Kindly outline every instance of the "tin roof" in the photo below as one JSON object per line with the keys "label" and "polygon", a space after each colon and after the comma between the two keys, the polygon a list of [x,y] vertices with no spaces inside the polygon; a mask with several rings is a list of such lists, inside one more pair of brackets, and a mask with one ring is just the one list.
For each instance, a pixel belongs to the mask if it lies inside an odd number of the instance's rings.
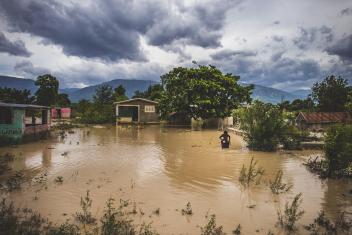
{"label": "tin roof", "polygon": [[301,118],[307,122],[308,123],[340,123],[351,122],[352,120],[352,119],[351,115],[347,112],[300,112],[297,118]]}
{"label": "tin roof", "polygon": [[151,100],[150,100],[142,98],[135,98],[131,99],[118,102],[114,102],[114,104],[122,104],[137,100],[143,101],[155,104],[157,104],[159,103]]}
{"label": "tin roof", "polygon": [[39,109],[37,108],[46,109],[50,109],[50,107],[37,105],[27,104],[20,104],[8,103],[0,102],[0,107],[8,107],[22,109]]}

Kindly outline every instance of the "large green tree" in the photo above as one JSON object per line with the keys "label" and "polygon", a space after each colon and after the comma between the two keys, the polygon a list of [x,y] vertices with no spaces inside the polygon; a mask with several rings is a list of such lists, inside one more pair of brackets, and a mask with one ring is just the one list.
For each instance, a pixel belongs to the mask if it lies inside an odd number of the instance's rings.
{"label": "large green tree", "polygon": [[35,81],[35,85],[39,87],[35,94],[36,96],[36,103],[42,105],[48,106],[56,104],[58,95],[59,83],[57,79],[53,76],[49,74],[45,74],[45,75],[38,76],[37,80]]}
{"label": "large green tree", "polygon": [[345,106],[348,100],[348,93],[350,89],[348,86],[348,81],[340,77],[336,77],[332,75],[333,76],[326,77],[322,82],[318,82],[313,85],[312,90],[312,96],[313,100],[317,103],[317,107],[319,111],[328,112],[332,112],[345,111]]}
{"label": "large green tree", "polygon": [[28,89],[20,90],[13,88],[1,88],[0,86],[0,101],[8,103],[28,104],[30,104],[34,102],[35,101],[35,97],[31,96],[31,93]]}
{"label": "large green tree", "polygon": [[235,76],[231,74],[224,74],[214,66],[203,66],[201,65],[195,68],[187,68],[181,67],[175,68],[166,74],[161,76],[162,85],[164,89],[159,102],[159,109],[163,117],[165,117],[170,113],[175,112],[190,118],[200,118],[204,119],[213,118],[223,118],[231,115],[232,110],[238,107],[241,103],[250,102],[251,100],[250,96],[253,86],[242,86],[238,84],[239,76]]}

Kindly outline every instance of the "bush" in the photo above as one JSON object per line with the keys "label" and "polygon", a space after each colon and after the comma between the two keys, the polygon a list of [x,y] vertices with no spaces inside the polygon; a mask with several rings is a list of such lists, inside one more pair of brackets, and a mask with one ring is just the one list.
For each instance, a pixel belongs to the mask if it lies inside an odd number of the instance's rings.
{"label": "bush", "polygon": [[114,109],[112,105],[100,105],[91,103],[87,103],[89,104],[86,104],[82,107],[78,107],[79,112],[76,113],[77,117],[79,117],[79,121],[80,123],[89,124],[95,124],[114,123],[115,121],[115,116]]}
{"label": "bush", "polygon": [[302,201],[301,197],[303,193],[298,193],[294,198],[290,206],[289,203],[286,203],[284,213],[280,211],[278,211],[278,222],[281,227],[287,229],[288,231],[292,231],[295,230],[295,225],[298,220],[303,216],[304,212],[305,211],[299,209],[301,205]]}
{"label": "bush", "polygon": [[325,139],[325,143],[324,147],[325,155],[328,165],[328,176],[335,175],[339,171],[348,170],[352,162],[352,125],[337,125],[328,129]]}
{"label": "bush", "polygon": [[245,132],[245,139],[248,144],[248,148],[255,150],[268,151],[272,151],[276,150],[283,132],[283,128],[285,127],[285,123],[282,112],[279,108],[274,105],[267,103],[263,103],[259,101],[255,101],[249,108],[239,113],[240,128]]}
{"label": "bush", "polygon": [[248,109],[239,109],[234,112],[233,113],[235,121],[240,124],[240,129],[245,132],[245,139],[248,144],[248,148],[253,150],[268,151],[273,151],[277,149],[278,144],[283,144],[284,149],[292,150],[301,148],[301,142],[308,137],[308,133],[301,131],[293,125],[294,119],[295,117],[293,113],[288,112],[284,112],[277,106],[272,104],[255,101]]}

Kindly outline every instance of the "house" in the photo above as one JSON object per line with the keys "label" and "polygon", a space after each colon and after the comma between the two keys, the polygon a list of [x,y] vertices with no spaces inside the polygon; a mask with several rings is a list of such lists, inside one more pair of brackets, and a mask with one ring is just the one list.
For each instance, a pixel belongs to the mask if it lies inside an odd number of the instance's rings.
{"label": "house", "polygon": [[71,115],[71,108],[54,107],[52,108],[51,109],[51,115],[52,119],[70,119]]}
{"label": "house", "polygon": [[49,107],[41,106],[37,105],[23,104],[18,104],[6,103],[0,102],[0,137],[3,137],[16,140],[20,140],[25,137],[38,136],[42,136],[43,134],[47,134],[50,129],[51,120],[50,109]]}
{"label": "house", "polygon": [[156,111],[156,107],[158,103],[153,101],[141,98],[136,98],[113,103],[116,105],[116,111],[117,123],[159,123],[159,116]]}
{"label": "house", "polygon": [[299,128],[304,129],[306,129],[312,131],[322,131],[332,125],[337,124],[351,124],[352,122],[352,115],[347,112],[300,112],[297,117],[296,120],[296,124]]}

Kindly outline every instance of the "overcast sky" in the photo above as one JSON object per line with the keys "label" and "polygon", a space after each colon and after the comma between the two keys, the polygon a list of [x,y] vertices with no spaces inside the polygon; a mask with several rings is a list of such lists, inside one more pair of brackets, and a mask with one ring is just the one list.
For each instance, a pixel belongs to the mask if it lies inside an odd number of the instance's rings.
{"label": "overcast sky", "polygon": [[242,81],[264,85],[289,91],[308,88],[315,82],[331,74],[340,75],[352,82],[352,0],[346,0],[200,0],[196,1],[168,0],[84,0],[0,0],[0,74],[30,78],[35,78],[42,73],[51,73],[59,79],[62,87],[82,87],[118,78],[131,79],[149,79],[159,81],[160,75],[177,66],[193,66],[192,61],[202,64],[210,64],[218,66],[222,71],[240,75]]}

